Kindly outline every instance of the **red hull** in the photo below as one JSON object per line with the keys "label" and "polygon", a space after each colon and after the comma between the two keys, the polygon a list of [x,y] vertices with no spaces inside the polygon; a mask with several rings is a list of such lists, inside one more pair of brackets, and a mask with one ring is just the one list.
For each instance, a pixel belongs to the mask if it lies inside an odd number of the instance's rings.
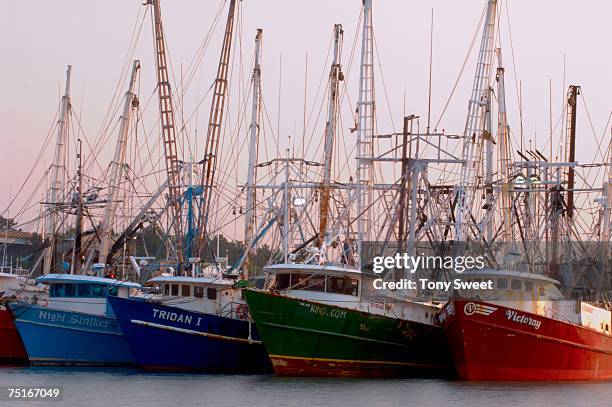
{"label": "red hull", "polygon": [[0,308],[0,363],[11,364],[24,364],[28,362],[28,357],[18,332],[14,324],[12,317],[9,312],[5,309]]}
{"label": "red hull", "polygon": [[[587,380],[612,379],[612,337],[583,327],[481,301],[459,300],[451,300],[440,313],[440,320],[445,328],[448,342],[452,352],[458,376],[463,380],[486,381]],[[519,318],[514,320],[508,316],[518,314]]]}

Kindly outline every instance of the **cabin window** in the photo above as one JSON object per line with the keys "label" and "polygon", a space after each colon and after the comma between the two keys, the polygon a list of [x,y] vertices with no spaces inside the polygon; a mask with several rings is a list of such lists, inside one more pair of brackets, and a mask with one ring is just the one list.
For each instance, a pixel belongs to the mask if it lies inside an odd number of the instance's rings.
{"label": "cabin window", "polygon": [[524,284],[524,288],[526,292],[532,292],[533,290],[533,283],[531,282],[526,281]]}
{"label": "cabin window", "polygon": [[[50,297],[68,297],[91,298],[104,298],[107,293],[106,290],[107,286],[103,284],[83,283],[65,283],[61,284],[52,284],[50,288]],[[118,290],[117,286],[108,287],[108,294],[113,295],[117,295]]]}
{"label": "cabin window", "polygon": [[93,297],[100,298],[104,297],[104,286],[100,284],[94,284],[92,288],[92,293]]}
{"label": "cabin window", "polygon": [[497,288],[500,289],[507,289],[508,287],[508,280],[506,279],[497,279]]}
{"label": "cabin window", "polygon": [[177,284],[172,284],[171,287],[171,295],[176,296],[178,296],[179,289]]}
{"label": "cabin window", "polygon": [[261,277],[257,277],[254,279],[255,287],[258,289],[264,289],[265,285],[266,279]]}
{"label": "cabin window", "polygon": [[201,298],[203,298],[204,294],[204,288],[200,286],[194,286],[194,297]]}
{"label": "cabin window", "polygon": [[181,288],[181,296],[185,297],[189,297],[191,294],[190,286],[188,285],[182,285]]}
{"label": "cabin window", "polygon": [[319,291],[324,292],[326,287],[326,277],[324,276],[313,276],[313,277],[309,279],[308,290],[313,291]]}
{"label": "cabin window", "polygon": [[64,295],[64,284],[52,284],[51,287],[50,292],[50,296],[53,297],[63,297]]}
{"label": "cabin window", "polygon": [[298,279],[299,283],[294,287],[297,289],[301,289],[309,291],[314,291],[323,292],[325,289],[325,276],[307,275],[298,275]]}
{"label": "cabin window", "polygon": [[216,300],[217,298],[217,290],[214,288],[207,288],[207,298],[211,300]]}
{"label": "cabin window", "polygon": [[334,293],[344,294],[349,295],[357,295],[356,289],[358,285],[358,282],[347,277],[329,277],[327,284],[327,292]]}
{"label": "cabin window", "polygon": [[343,293],[345,288],[348,288],[349,285],[345,278],[339,277],[330,277],[328,281],[327,287],[327,291],[333,293]]}
{"label": "cabin window", "polygon": [[78,297],[83,297],[87,298],[92,297],[92,285],[90,284],[79,284],[78,283],[77,288]]}
{"label": "cabin window", "polygon": [[291,288],[294,289],[302,289],[305,287],[307,276],[303,274],[293,274],[292,277]]}
{"label": "cabin window", "polygon": [[298,289],[310,291],[318,291],[323,292],[325,289],[325,276],[321,276],[310,274],[294,274],[292,277],[292,281],[293,289]]}
{"label": "cabin window", "polygon": [[117,296],[118,294],[118,286],[109,286],[108,288],[107,295],[113,296]]}
{"label": "cabin window", "polygon": [[290,285],[291,281],[290,274],[286,273],[288,274],[277,274],[275,277],[275,282],[274,286],[276,290],[281,290],[288,289]]}
{"label": "cabin window", "polygon": [[359,284],[358,280],[354,279],[351,279],[352,292],[351,295],[355,296],[359,295]]}
{"label": "cabin window", "polygon": [[170,294],[170,285],[168,284],[164,284],[163,288],[163,293],[165,296],[169,296]]}
{"label": "cabin window", "polygon": [[75,284],[69,283],[67,283],[63,286],[65,286],[65,291],[64,296],[67,297],[75,297],[76,295],[76,289]]}
{"label": "cabin window", "polygon": [[521,287],[522,285],[520,280],[513,279],[512,281],[511,279],[511,290],[517,290],[517,291],[521,290]]}

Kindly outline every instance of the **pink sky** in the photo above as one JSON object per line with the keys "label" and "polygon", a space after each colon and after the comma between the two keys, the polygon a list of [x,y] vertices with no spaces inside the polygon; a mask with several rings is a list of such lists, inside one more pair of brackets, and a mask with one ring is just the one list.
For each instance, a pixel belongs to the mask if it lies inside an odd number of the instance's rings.
{"label": "pink sky", "polygon": [[[73,102],[87,133],[93,137],[99,127],[116,85],[125,55],[130,34],[141,9],[142,0],[112,0],[84,2],[80,0],[32,1],[1,0],[0,37],[2,96],[0,103],[0,211],[4,210],[9,200],[23,181],[48,130],[57,107],[67,64],[73,64]],[[564,54],[566,58],[566,84],[581,84],[597,137],[603,133],[612,107],[612,30],[610,22],[612,3],[608,0],[581,2],[566,0],[514,0],[508,3],[518,79],[522,81],[525,136],[539,143],[548,135],[549,77],[553,84],[553,118],[558,118],[566,89],[562,89]],[[432,111],[434,119],[438,117],[456,78],[484,4],[482,0],[425,0],[414,2],[395,0],[374,0],[374,21],[378,48],[394,122],[400,124],[405,94],[407,113],[427,114],[427,62],[430,9],[435,8],[433,91]],[[279,54],[283,55],[281,135],[291,134],[302,126],[302,107],[305,53],[309,52],[310,96],[314,94],[322,72],[326,72],[325,59],[333,23],[343,23],[345,30],[344,59],[348,61],[360,8],[360,0],[306,1],[243,0],[242,5],[242,48],[246,73],[250,68],[253,50],[252,42],[256,27],[264,28],[263,80],[265,97],[272,112],[276,112]],[[181,64],[188,65],[209,28],[220,1],[166,0],[162,4],[168,41],[175,73]],[[450,132],[461,133],[474,69],[470,63],[441,126]],[[513,65],[506,16],[506,5],[502,2],[501,37],[508,76],[507,91],[511,126],[516,132],[519,127]],[[193,105],[208,87],[216,69],[220,33],[218,29],[185,103]],[[592,131],[581,103],[579,107],[579,134],[578,160],[593,161],[595,150]],[[153,80],[150,28],[147,20],[136,55],[143,63],[143,81],[151,92]],[[392,130],[382,85],[378,85],[379,127],[381,132]],[[208,101],[199,113],[199,121],[207,120]],[[38,171],[33,179],[36,184],[43,171]],[[45,158],[47,165],[51,159],[50,149]]]}

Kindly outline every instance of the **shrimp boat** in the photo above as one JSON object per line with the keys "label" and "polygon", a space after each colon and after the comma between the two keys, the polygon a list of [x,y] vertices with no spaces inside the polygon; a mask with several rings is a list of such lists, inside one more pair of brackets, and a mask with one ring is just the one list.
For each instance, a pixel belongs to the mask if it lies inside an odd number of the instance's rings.
{"label": "shrimp boat", "polygon": [[246,300],[277,374],[283,376],[352,376],[375,377],[414,375],[421,376],[449,376],[452,370],[442,328],[433,323],[441,305],[431,303],[385,299],[364,300],[360,295],[362,276],[360,270],[337,265],[275,264],[265,269],[272,281],[269,291],[250,289],[244,291]]}
{"label": "shrimp boat", "polygon": [[541,275],[503,270],[488,270],[476,272],[466,272],[461,278],[473,281],[492,281],[494,289],[459,293],[458,297],[450,300],[439,314],[439,318],[446,331],[458,376],[465,380],[587,380],[612,378],[612,324],[610,311],[583,301],[566,299],[558,289],[560,282]]}
{"label": "shrimp boat", "polygon": [[3,305],[0,309],[0,364],[24,364],[28,362],[27,354],[23,345],[23,343],[8,310]]}
{"label": "shrimp boat", "polygon": [[[138,366],[147,370],[180,371],[199,371],[233,373],[264,373],[272,371],[270,361],[244,301],[241,297],[241,289],[235,278],[224,277],[216,266],[210,266],[199,276],[162,276],[151,279],[147,283],[160,287],[162,294],[143,298],[131,298],[109,297],[108,301],[112,307]],[[166,347],[169,351],[159,352]]]}
{"label": "shrimp boat", "polygon": [[24,302],[10,302],[8,306],[31,363],[35,365],[132,365],[134,361],[124,336],[107,301],[107,294],[125,298],[139,294],[139,284],[101,277],[65,274],[49,274],[36,279],[37,283],[49,285],[49,298],[47,304],[32,304]]}
{"label": "shrimp boat", "polygon": [[[346,183],[332,179],[333,155],[337,137],[339,96],[344,78],[341,61],[343,30],[341,25],[335,25],[333,33],[333,59],[329,73],[328,107],[324,138],[323,164],[292,157],[278,158],[257,166],[278,168],[275,178],[261,188],[277,191],[283,201],[269,223],[278,222],[279,234],[282,238],[282,254],[263,269],[266,279],[265,289],[246,289],[244,293],[248,306],[277,374],[284,376],[351,376],[374,377],[399,376],[448,376],[452,374],[451,358],[442,329],[436,322],[435,316],[442,306],[439,302],[413,296],[409,293],[376,292],[373,288],[374,273],[368,272],[373,255],[406,251],[414,253],[414,226],[417,220],[407,214],[409,190],[406,186],[409,181],[416,187],[426,163],[408,155],[409,135],[416,137],[409,129],[415,116],[405,118],[402,144],[390,146],[390,151],[375,155],[375,132],[372,1],[364,0],[363,4],[360,92],[356,110],[357,156],[357,180],[351,176]],[[401,178],[392,185],[374,181],[374,176],[382,161],[402,164]],[[372,245],[375,233],[373,225],[377,216],[381,216],[376,232],[383,236],[382,249]],[[322,167],[320,180],[307,177],[313,167]],[[308,221],[313,214],[319,220],[310,237],[306,232],[313,223]],[[309,205],[315,208],[316,214],[308,213]],[[391,237],[398,235],[399,239],[391,243]],[[258,228],[263,234],[269,226]],[[414,160],[415,165],[406,165]]]}
{"label": "shrimp boat", "polygon": [[0,272],[0,364],[8,364],[15,365],[28,363],[28,359],[27,354],[9,311],[6,307],[6,303],[10,300],[18,299],[23,301],[34,302],[45,302],[48,295],[46,289],[41,286],[33,284],[24,276],[19,274],[20,271],[26,271],[17,269],[6,272]]}
{"label": "shrimp boat", "polygon": [[[577,109],[581,86],[569,85],[564,112],[565,122],[562,158],[547,157],[538,149],[518,150],[521,160],[511,160],[508,150],[509,142],[504,96],[504,69],[501,63],[501,51],[497,50],[499,62],[497,73],[499,112],[499,181],[492,181],[492,146],[488,147],[484,162],[476,150],[478,138],[465,138],[464,150],[467,154],[460,184],[455,226],[459,242],[469,248],[468,240],[477,241],[475,247],[493,259],[490,269],[476,270],[457,275],[460,280],[474,282],[488,281],[490,288],[456,292],[439,314],[439,320],[444,327],[458,376],[465,380],[595,380],[612,378],[612,324],[609,297],[611,265],[610,249],[612,197],[612,141],[609,145],[607,158],[602,154],[603,163],[580,163],[576,162],[577,130]],[[490,71],[494,39],[497,0],[488,0],[479,61],[480,73]],[[474,203],[481,181],[474,170],[487,163],[482,207]],[[486,135],[486,120],[467,125],[466,134]],[[479,87],[482,77],[476,76],[474,99],[483,98],[485,107],[491,98]],[[607,167],[597,180],[586,169],[593,167]],[[483,110],[471,104],[470,109],[479,117]],[[494,234],[495,220],[500,229]],[[595,187],[602,180],[602,188]],[[485,75],[485,84],[491,72]]]}
{"label": "shrimp boat", "polygon": [[[236,373],[271,372],[271,364],[243,299],[240,278],[247,279],[247,273],[228,272],[227,261],[221,266],[218,254],[208,267],[203,260],[209,253],[212,225],[210,213],[213,200],[217,151],[223,115],[223,104],[226,97],[228,68],[237,1],[233,0],[229,2],[222,49],[211,108],[206,158],[200,163],[186,161],[180,164],[175,156],[168,155],[168,151],[177,151],[176,145],[166,149],[169,191],[176,205],[171,205],[175,236],[176,272],[149,279],[148,283],[160,287],[162,294],[140,299],[109,298],[138,365],[145,369],[160,370],[193,370]],[[153,10],[158,76],[158,89],[163,136],[167,143],[176,143],[172,105],[172,95],[168,78],[164,36],[159,0],[146,2]],[[257,30],[255,76],[259,71],[259,49],[261,30]],[[195,183],[197,177],[203,182]],[[166,347],[168,352],[159,352]]]}
{"label": "shrimp boat", "polygon": [[[43,275],[35,279],[35,283],[49,286],[49,301],[32,303],[18,299],[12,300],[7,305],[23,343],[31,364],[76,365],[133,365],[133,358],[106,299],[108,293],[127,298],[139,294],[140,284],[116,279],[116,274],[107,269],[105,262],[111,253],[112,226],[115,216],[118,182],[112,181],[107,200],[97,201],[97,192],[83,194],[82,155],[80,142],[77,157],[77,178],[70,182],[73,186],[72,199],[66,203],[64,185],[66,154],[65,146],[68,135],[68,122],[72,112],[70,94],[71,66],[67,67],[65,92],[62,98],[58,123],[56,149],[51,174],[50,186],[45,203],[44,226],[45,245],[43,252],[32,268],[32,274],[41,270]],[[129,88],[126,94],[116,155],[121,157],[128,129],[128,120],[135,96],[132,91],[140,64],[135,60]],[[99,240],[91,239],[84,245],[83,220],[85,211],[102,207],[106,210],[101,224],[94,226],[94,232],[100,231]],[[74,228],[64,235],[75,235],[69,249],[60,237],[60,228],[68,223],[61,216],[75,215]],[[112,163],[111,168],[119,167],[112,179],[121,179],[123,167],[119,158]],[[101,263],[93,263],[96,254]]]}

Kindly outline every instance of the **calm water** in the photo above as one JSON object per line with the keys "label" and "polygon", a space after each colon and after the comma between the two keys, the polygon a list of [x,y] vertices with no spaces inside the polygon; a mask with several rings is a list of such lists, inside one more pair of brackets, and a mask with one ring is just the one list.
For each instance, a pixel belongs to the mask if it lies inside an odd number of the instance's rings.
{"label": "calm water", "polygon": [[272,376],[240,376],[173,374],[152,374],[130,369],[48,368],[35,367],[21,368],[0,367],[0,385],[35,386],[63,386],[64,394],[62,401],[44,402],[0,402],[1,406],[69,406],[88,407],[107,406],[111,407],[202,406],[220,407],[231,406],[253,407],[284,406],[348,406],[352,407],[423,406],[459,406],[463,407],[494,406],[602,406],[612,406],[612,382],[530,383],[468,383],[456,381],[414,379],[354,379],[280,378]]}

